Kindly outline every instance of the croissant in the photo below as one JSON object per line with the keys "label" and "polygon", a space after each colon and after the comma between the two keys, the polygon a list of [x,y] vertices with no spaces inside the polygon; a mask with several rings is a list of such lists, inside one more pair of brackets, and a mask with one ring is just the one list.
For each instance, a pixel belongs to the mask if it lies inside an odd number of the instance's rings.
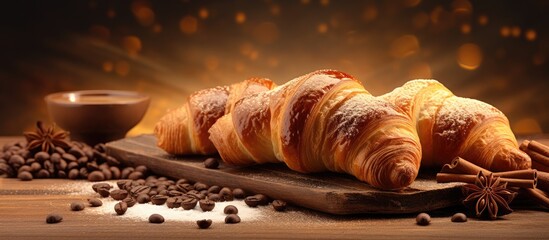
{"label": "croissant", "polygon": [[531,161],[528,155],[519,150],[517,141],[509,126],[509,121],[501,111],[486,103],[473,99],[458,97],[436,80],[413,80],[380,97],[394,104],[408,114],[417,128],[422,149],[422,167],[440,167],[458,156],[465,158],[479,166],[494,171],[505,171],[530,168]]}
{"label": "croissant", "polygon": [[169,112],[161,118],[155,126],[154,132],[158,140],[158,146],[171,154],[212,154],[217,152],[214,146],[209,139],[208,130],[220,117],[231,111],[235,102],[239,99],[255,93],[272,89],[275,85],[271,80],[263,78],[252,78],[242,82],[228,86],[216,87],[198,91],[190,95],[184,105]]}
{"label": "croissant", "polygon": [[284,162],[290,169],[305,173],[327,171],[347,173],[378,188],[387,189],[398,189],[410,185],[415,179],[418,173],[421,157],[421,148],[416,129],[409,117],[394,105],[380,98],[376,98],[367,92],[358,80],[344,73],[332,70],[321,70],[299,77],[271,90],[261,92],[242,98],[235,103],[233,110],[219,119],[209,130],[210,138],[224,161],[231,164],[244,165],[271,162]]}

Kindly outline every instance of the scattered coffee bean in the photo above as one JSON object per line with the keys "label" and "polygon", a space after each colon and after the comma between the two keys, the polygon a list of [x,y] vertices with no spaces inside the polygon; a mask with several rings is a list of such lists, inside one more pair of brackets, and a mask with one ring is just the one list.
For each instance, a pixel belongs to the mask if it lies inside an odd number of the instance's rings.
{"label": "scattered coffee bean", "polygon": [[96,198],[92,198],[88,199],[88,202],[91,207],[98,207],[103,205],[101,204],[103,204],[101,200]]}
{"label": "scattered coffee bean", "polygon": [[115,212],[119,215],[122,215],[126,212],[128,207],[126,202],[122,201],[120,202],[118,202],[114,207]]}
{"label": "scattered coffee bean", "polygon": [[231,188],[225,187],[221,189],[219,193],[220,196],[222,201],[230,201],[234,200],[234,199]]}
{"label": "scattered coffee bean", "polygon": [[181,207],[182,199],[180,198],[170,197],[172,198],[168,198],[166,202],[166,206],[169,208],[177,208]]}
{"label": "scattered coffee bean", "polygon": [[85,207],[84,203],[80,202],[72,202],[70,205],[70,209],[73,211],[80,211],[84,209]]}
{"label": "scattered coffee bean", "polygon": [[206,229],[210,227],[212,223],[212,220],[210,219],[204,219],[200,220],[195,221],[200,229]]}
{"label": "scattered coffee bean", "polygon": [[136,199],[131,197],[128,197],[124,199],[121,201],[126,202],[128,208],[129,207],[133,207],[137,202],[137,200]]}
{"label": "scattered coffee bean", "polygon": [[107,183],[96,183],[92,185],[92,189],[96,192],[98,192],[99,189],[102,188],[109,190],[113,187],[113,186]]}
{"label": "scattered coffee bean", "polygon": [[194,189],[197,191],[200,191],[209,189],[209,186],[205,184],[200,182],[196,182],[194,185]]}
{"label": "scattered coffee bean", "polygon": [[467,216],[463,213],[458,213],[454,214],[451,218],[451,222],[467,222]]}
{"label": "scattered coffee bean", "polygon": [[277,211],[285,211],[286,207],[287,207],[287,203],[285,201],[281,200],[274,200],[272,203],[273,208]]}
{"label": "scattered coffee bean", "polygon": [[70,179],[74,179],[73,180],[78,178],[79,176],[79,170],[76,168],[72,169],[71,169],[68,174],[68,178]]}
{"label": "scattered coffee bean", "polygon": [[142,174],[146,174],[148,170],[148,168],[144,165],[140,165],[136,167],[135,166],[135,171],[137,172],[141,172]]}
{"label": "scattered coffee bean", "polygon": [[134,171],[134,168],[130,167],[128,167],[124,168],[121,172],[121,178],[126,179],[127,179],[130,174]]}
{"label": "scattered coffee bean", "polygon": [[99,188],[97,191],[97,192],[100,196],[105,198],[110,196],[110,192],[108,188]]}
{"label": "scattered coffee bean", "polygon": [[67,153],[65,153],[61,155],[62,159],[66,159],[65,160],[73,162],[78,160],[74,155]]}
{"label": "scattered coffee bean", "polygon": [[259,200],[259,205],[268,205],[269,203],[269,199],[266,195],[262,194],[255,194],[257,195],[253,195]]}
{"label": "scattered coffee bean", "polygon": [[208,195],[208,199],[209,199],[216,202],[220,202],[222,200],[220,195],[215,193],[211,193],[209,194]]}
{"label": "scattered coffee bean", "polygon": [[261,204],[258,203],[260,203],[260,199],[259,199],[255,196],[250,196],[246,197],[244,201],[245,201],[246,204],[250,207],[256,207]]}
{"label": "scattered coffee bean", "polygon": [[117,200],[121,200],[125,199],[128,195],[128,192],[126,190],[122,190],[119,189],[115,190],[110,191],[110,195],[113,199]]}
{"label": "scattered coffee bean", "polygon": [[144,176],[145,175],[141,172],[135,171],[131,173],[128,176],[128,178],[133,180],[142,179]]}
{"label": "scattered coffee bean", "polygon": [[[142,186],[136,186],[131,188],[130,193],[133,196],[137,196],[141,194],[148,194],[152,187],[146,186],[140,185]],[[131,182],[130,183],[131,185]]]}
{"label": "scattered coffee bean", "polygon": [[105,180],[105,176],[104,176],[103,172],[99,171],[95,170],[97,171],[91,171],[93,172],[89,173],[87,179],[92,182],[103,181]]}
{"label": "scattered coffee bean", "polygon": [[238,209],[233,205],[227,205],[224,209],[224,213],[227,214],[236,214],[238,213]]}
{"label": "scattered coffee bean", "polygon": [[198,202],[198,200],[194,198],[188,198],[184,200],[183,200],[181,204],[182,208],[185,210],[190,210],[195,208]]}
{"label": "scattered coffee bean", "polygon": [[23,172],[19,172],[17,176],[21,181],[29,181],[33,179],[33,177],[31,173],[26,171],[21,171]]}
{"label": "scattered coffee bean", "polygon": [[229,224],[233,224],[240,223],[241,220],[239,216],[235,214],[229,214],[225,219],[225,223]]}
{"label": "scattered coffee bean", "polygon": [[204,164],[205,168],[212,169],[217,169],[219,167],[219,163],[217,159],[215,158],[207,158],[204,162]]}
{"label": "scattered coffee bean", "polygon": [[137,194],[136,201],[141,204],[146,203],[148,203],[150,200],[150,196],[147,194],[143,193],[138,195]]}
{"label": "scattered coffee bean", "polygon": [[150,198],[151,202],[155,205],[161,205],[165,204],[168,198],[168,196],[160,195],[155,195]]}
{"label": "scattered coffee bean", "polygon": [[46,223],[51,224],[58,223],[62,221],[63,219],[63,217],[62,216],[58,214],[52,213],[53,214],[48,214],[46,218]]}
{"label": "scattered coffee bean", "polygon": [[416,222],[418,225],[425,226],[430,224],[431,218],[427,213],[419,213],[416,218]]}
{"label": "scattered coffee bean", "polygon": [[208,188],[208,193],[219,193],[219,192],[222,188],[220,186],[214,185],[215,186],[210,186],[212,187]]}
{"label": "scattered coffee bean", "polygon": [[204,200],[200,200],[199,203],[200,207],[204,212],[213,210],[215,206],[215,202],[208,199],[202,199]]}
{"label": "scattered coffee bean", "polygon": [[149,222],[152,223],[159,224],[164,222],[164,217],[162,215],[158,214],[151,214],[149,218]]}

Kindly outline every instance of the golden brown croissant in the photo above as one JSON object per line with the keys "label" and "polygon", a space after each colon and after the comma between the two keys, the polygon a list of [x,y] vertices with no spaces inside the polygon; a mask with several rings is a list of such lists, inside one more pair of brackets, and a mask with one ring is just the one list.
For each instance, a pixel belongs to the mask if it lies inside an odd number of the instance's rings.
{"label": "golden brown croissant", "polygon": [[374,97],[367,92],[360,83],[351,76],[341,72],[329,70],[314,72],[295,79],[268,91],[257,93],[241,99],[235,103],[233,111],[222,117],[210,128],[210,138],[224,160],[230,164],[243,165],[270,162],[283,162],[291,169],[301,172],[315,172],[324,171],[345,172],[376,187],[387,189],[397,189],[411,185],[418,173],[421,155],[421,150],[415,127],[409,118],[392,104],[380,98]]}
{"label": "golden brown croissant", "polygon": [[262,78],[252,78],[230,86],[217,87],[198,91],[189,96],[185,104],[179,108],[171,111],[161,118],[155,127],[154,132],[158,139],[158,146],[171,154],[212,154],[217,151],[209,139],[208,130],[220,117],[231,111],[235,102],[242,97],[273,88],[276,85],[270,80]]}
{"label": "golden brown croissant", "polygon": [[502,112],[490,105],[477,100],[454,96],[453,93],[436,80],[412,80],[381,97],[395,104],[409,115],[417,129],[421,143],[423,155],[422,160],[422,167],[439,167],[449,162],[457,156],[462,157],[484,168],[495,171],[505,171],[530,168],[531,164],[529,156],[519,150],[516,139],[509,126],[508,120]]}

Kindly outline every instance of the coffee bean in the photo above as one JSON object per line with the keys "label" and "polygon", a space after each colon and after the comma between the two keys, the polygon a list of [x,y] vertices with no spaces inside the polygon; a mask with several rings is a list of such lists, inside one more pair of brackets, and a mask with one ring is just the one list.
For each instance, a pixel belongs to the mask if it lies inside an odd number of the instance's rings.
{"label": "coffee bean", "polygon": [[51,224],[57,223],[61,222],[63,218],[62,216],[58,214],[52,213],[53,214],[48,214],[46,218],[46,223]]}
{"label": "coffee bean", "polygon": [[79,176],[79,170],[76,168],[72,169],[71,169],[68,174],[68,178],[70,179],[74,179],[73,180],[78,178]]}
{"label": "coffee bean", "polygon": [[225,219],[225,223],[229,224],[233,224],[240,223],[241,220],[239,216],[235,214],[229,214]]}
{"label": "coffee bean", "polygon": [[171,197],[175,196],[179,196],[183,195],[183,193],[177,190],[171,190],[167,192],[167,195]]}
{"label": "coffee bean", "polygon": [[148,194],[144,193],[137,195],[136,199],[138,203],[148,203],[150,200],[150,198]]}
{"label": "coffee bean", "polygon": [[451,218],[451,222],[467,222],[467,216],[463,213],[458,213],[454,214]]}
{"label": "coffee bean", "polygon": [[204,200],[200,200],[199,203],[200,207],[204,212],[213,210],[215,206],[215,202],[207,199],[202,199]]}
{"label": "coffee bean", "polygon": [[198,202],[198,200],[194,198],[188,198],[184,200],[183,200],[181,204],[182,208],[185,210],[190,210],[195,208]]}
{"label": "coffee bean", "polygon": [[180,199],[182,198],[178,198],[172,197],[173,198],[168,198],[166,202],[166,206],[169,208],[177,208],[181,207],[182,200]]}
{"label": "coffee bean", "polygon": [[97,192],[100,196],[105,198],[110,196],[110,192],[109,189],[105,188],[99,188],[97,191]]}
{"label": "coffee bean", "polygon": [[427,213],[419,213],[416,218],[416,222],[418,225],[425,226],[430,224],[431,218]]}
{"label": "coffee bean", "polygon": [[60,159],[55,166],[56,166],[58,170],[64,170],[67,168],[67,164],[68,165],[66,161],[62,159]]}
{"label": "coffee bean", "polygon": [[69,162],[67,165],[67,169],[78,169],[79,167],[78,163],[76,162]]}
{"label": "coffee bean", "polygon": [[102,172],[105,179],[105,180],[109,180],[112,179],[112,173],[109,169],[108,167],[106,168],[101,168],[100,172],[101,171]]}
{"label": "coffee bean", "polygon": [[146,186],[141,185],[139,186],[132,187],[130,191],[129,191],[131,195],[135,197],[136,196],[142,194],[148,194],[150,192],[151,188],[152,187]]}
{"label": "coffee bean", "polygon": [[221,196],[219,194],[215,193],[212,193],[208,194],[208,199],[212,200],[213,201],[218,202],[222,201]]}
{"label": "coffee bean", "polygon": [[149,221],[151,223],[160,224],[164,222],[165,221],[163,216],[159,214],[152,214],[151,216],[150,214]]}
{"label": "coffee bean", "polygon": [[76,158],[79,158],[85,156],[85,153],[80,149],[75,146],[73,146],[73,147],[69,149],[68,153],[72,155]]}
{"label": "coffee bean", "polygon": [[219,193],[219,192],[221,189],[221,187],[216,185],[213,185],[215,186],[211,186],[208,190],[208,193]]}
{"label": "coffee bean", "polygon": [[107,188],[105,189],[110,190],[113,186],[107,183],[96,183],[92,185],[92,189],[96,192],[98,192],[98,189],[101,188]]}
{"label": "coffee bean", "polygon": [[136,166],[135,169],[136,172],[140,172],[144,174],[146,174],[148,170],[148,168],[144,165],[138,165],[140,166]]}
{"label": "coffee bean", "polygon": [[134,171],[134,168],[130,167],[127,167],[123,169],[121,173],[121,178],[123,179],[127,179],[130,174]]}
{"label": "coffee bean", "polygon": [[246,204],[250,207],[258,207],[256,206],[260,205],[260,199],[259,199],[255,196],[250,196],[246,197],[244,201],[245,201]]}
{"label": "coffee bean", "polygon": [[229,188],[225,187],[221,189],[219,193],[220,196],[222,201],[232,201],[234,198],[232,192],[233,191]]}
{"label": "coffee bean", "polygon": [[141,172],[135,171],[133,172],[128,175],[128,179],[136,180],[138,179],[142,179],[144,176],[145,175]]}
{"label": "coffee bean", "polygon": [[103,205],[101,204],[103,204],[101,200],[97,198],[92,198],[88,199],[88,202],[91,207],[98,207]]}
{"label": "coffee bean", "polygon": [[35,162],[34,162],[29,166],[31,167],[31,171],[34,172],[40,171],[39,170],[43,167],[39,164],[41,163]]}
{"label": "coffee bean", "polygon": [[115,158],[110,156],[106,156],[105,159],[108,164],[112,166],[118,166],[120,165],[120,161]]}
{"label": "coffee bean", "polygon": [[121,173],[119,168],[114,166],[110,166],[112,167],[109,167],[110,172],[111,170],[112,175],[112,179],[120,179]]}
{"label": "coffee bean", "polygon": [[[42,161],[40,162],[50,159],[50,154],[46,152],[42,151],[38,152],[34,155],[34,158],[38,161]],[[59,154],[56,155],[59,156]]]}
{"label": "coffee bean", "polygon": [[39,178],[49,178],[50,176],[49,170],[48,172],[46,169],[41,169],[36,173],[36,177]]}
{"label": "coffee bean", "polygon": [[269,199],[266,195],[262,194],[258,194],[254,195],[254,196],[259,199],[259,205],[268,205],[269,203]]}
{"label": "coffee bean", "polygon": [[233,205],[227,205],[224,209],[224,213],[227,214],[236,214],[238,213],[238,209]]}
{"label": "coffee bean", "polygon": [[13,177],[15,176],[15,172],[13,168],[9,165],[5,163],[0,163],[0,176],[1,174],[5,174],[9,177]]}
{"label": "coffee bean", "polygon": [[17,176],[21,181],[30,181],[34,178],[33,177],[31,173],[26,171],[21,171],[23,172],[19,172]]}
{"label": "coffee bean", "polygon": [[131,197],[128,197],[124,199],[121,201],[126,202],[128,208],[129,207],[133,207],[137,202],[137,200],[136,199]]}
{"label": "coffee bean", "polygon": [[198,191],[206,190],[210,187],[209,186],[205,184],[200,182],[196,182],[194,185],[194,189]]}
{"label": "coffee bean", "polygon": [[73,211],[80,211],[84,209],[85,207],[84,203],[80,202],[72,202],[70,205],[70,209]]}
{"label": "coffee bean", "polygon": [[210,227],[212,223],[212,220],[210,219],[204,219],[200,220],[195,221],[200,229],[206,229]]}
{"label": "coffee bean", "polygon": [[22,156],[18,155],[12,155],[9,159],[8,163],[13,167],[18,168],[25,164],[25,160]]}
{"label": "coffee bean", "polygon": [[27,165],[25,165],[21,166],[18,170],[18,174],[19,173],[23,171],[30,172],[32,171],[32,168],[31,167]]}
{"label": "coffee bean", "polygon": [[77,161],[77,159],[74,155],[67,153],[65,153],[61,155],[62,158],[68,161],[72,162]]}
{"label": "coffee bean", "polygon": [[167,196],[159,195],[155,195],[150,198],[151,202],[155,205],[162,205],[166,202],[168,198]]}
{"label": "coffee bean", "polygon": [[56,152],[62,155],[63,154],[67,153],[66,152],[63,148],[59,147],[55,147],[54,150]]}
{"label": "coffee bean", "polygon": [[67,174],[66,172],[62,170],[58,170],[56,174],[57,177],[63,179],[67,178]]}
{"label": "coffee bean", "polygon": [[[56,163],[60,161],[62,159],[60,154],[58,153],[54,153],[50,155],[49,158],[52,162]],[[41,159],[43,160],[39,160],[39,161],[43,161],[48,159]],[[36,154],[35,157],[36,158],[37,158]]]}
{"label": "coffee bean", "polygon": [[130,190],[131,190],[132,186],[131,187],[132,181],[130,180],[120,180],[116,182],[117,185],[119,189]]}
{"label": "coffee bean", "polygon": [[103,143],[98,143],[100,144],[96,144],[93,149],[101,153],[105,153],[106,151],[106,145]]}
{"label": "coffee bean", "polygon": [[92,182],[103,181],[105,180],[105,178],[104,174],[100,171],[94,171],[90,173],[89,173],[87,177],[88,181]]}
{"label": "coffee bean", "polygon": [[217,159],[215,158],[207,158],[204,162],[204,164],[205,168],[212,169],[217,169],[219,167],[219,163]]}
{"label": "coffee bean", "polygon": [[114,190],[110,191],[110,195],[113,199],[117,200],[121,200],[125,199],[128,195],[128,192],[126,190],[116,189],[118,190]]}
{"label": "coffee bean", "polygon": [[232,191],[233,197],[237,199],[244,199],[246,196],[246,194],[244,190],[240,188],[234,188]]}
{"label": "coffee bean", "polygon": [[100,170],[100,169],[96,162],[88,162],[84,165],[87,165],[85,166],[89,172]]}
{"label": "coffee bean", "polygon": [[85,179],[87,178],[89,173],[88,174],[87,168],[83,167],[79,169],[79,177]]}
{"label": "coffee bean", "polygon": [[275,211],[285,211],[286,207],[287,207],[287,203],[285,201],[281,200],[274,200],[272,203],[272,205]]}
{"label": "coffee bean", "polygon": [[88,158],[85,156],[78,158],[76,162],[77,162],[80,167],[87,167],[87,163],[89,162],[89,158]]}
{"label": "coffee bean", "polygon": [[126,202],[122,201],[120,202],[118,202],[114,207],[115,212],[119,215],[122,215],[126,212],[128,207]]}

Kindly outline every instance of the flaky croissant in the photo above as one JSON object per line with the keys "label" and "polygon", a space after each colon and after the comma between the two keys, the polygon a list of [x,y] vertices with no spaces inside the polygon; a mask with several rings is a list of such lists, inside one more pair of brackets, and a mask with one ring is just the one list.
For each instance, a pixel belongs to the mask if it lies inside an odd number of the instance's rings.
{"label": "flaky croissant", "polygon": [[275,85],[271,80],[262,78],[252,78],[230,86],[216,87],[198,91],[189,96],[184,105],[176,109],[169,112],[161,118],[155,127],[154,132],[158,140],[158,146],[171,154],[212,154],[217,152],[214,146],[209,139],[208,129],[222,116],[231,111],[235,102],[241,98],[255,93],[272,89]]}
{"label": "flaky croissant", "polygon": [[528,155],[519,150],[516,139],[509,126],[508,120],[502,112],[489,104],[473,99],[458,97],[436,80],[413,80],[380,97],[396,105],[409,115],[417,129],[422,147],[422,167],[439,167],[450,162],[458,155],[484,168],[494,171],[504,171],[522,169],[528,169],[531,165],[531,161]]}
{"label": "flaky croissant", "polygon": [[324,70],[314,72],[295,79],[273,89],[248,96],[236,102],[232,111],[219,119],[209,130],[211,140],[225,162],[238,165],[244,165],[269,162],[284,162],[290,169],[301,172],[317,172],[324,171],[345,172],[376,187],[386,189],[398,189],[410,185],[417,176],[420,164],[421,152],[420,144],[415,127],[409,117],[392,104],[380,98],[372,97],[360,83],[351,76],[338,71]]}

